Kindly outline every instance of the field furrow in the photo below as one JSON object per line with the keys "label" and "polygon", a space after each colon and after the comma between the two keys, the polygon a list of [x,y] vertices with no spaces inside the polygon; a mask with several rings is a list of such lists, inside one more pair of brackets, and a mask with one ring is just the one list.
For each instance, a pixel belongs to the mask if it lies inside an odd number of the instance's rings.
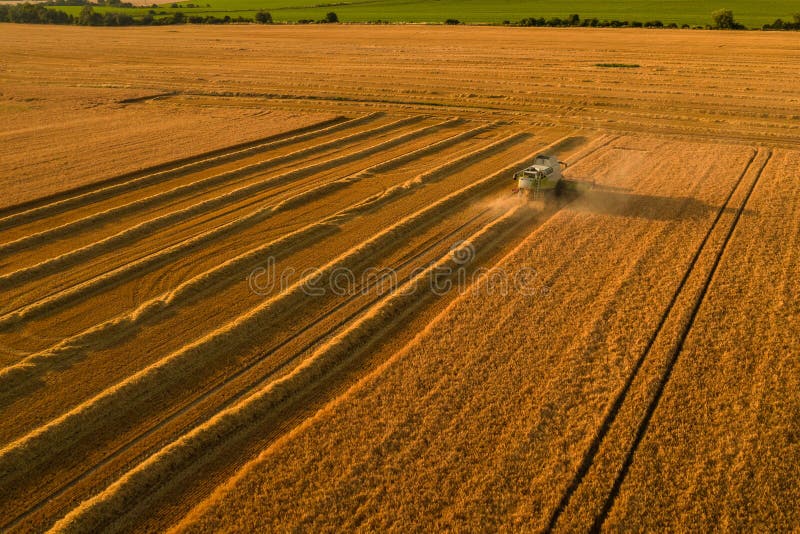
{"label": "field furrow", "polygon": [[[454,249],[400,285],[397,292],[375,305],[366,309],[364,313],[313,352],[305,361],[280,379],[258,383],[241,401],[219,412],[203,424],[196,427],[125,474],[108,489],[83,504],[53,527],[85,532],[108,526],[109,511],[123,511],[130,503],[168,483],[179,472],[193,469],[201,451],[222,445],[213,437],[222,434],[230,436],[248,429],[254,422],[268,417],[287,399],[297,395],[330,372],[344,359],[353,357],[354,346],[362,345],[369,335],[386,328],[405,307],[411,306],[420,299],[419,288],[444,282],[439,272],[448,269],[455,271],[459,267],[458,257],[459,249]],[[514,223],[521,206],[511,208],[475,233],[467,236],[465,241],[471,246],[482,247],[487,240],[496,239],[508,225]]]}
{"label": "field furrow", "polygon": [[[294,259],[295,263],[291,263],[292,257],[285,259],[280,257],[280,261],[277,265],[278,270],[282,269],[284,265],[295,267],[296,274],[292,277],[286,277],[287,281],[295,284],[295,298],[302,298],[302,284],[299,282],[297,274],[302,273],[303,270],[309,267],[316,268],[329,262],[331,257],[325,258],[324,254],[329,250],[328,254],[333,253],[333,258],[337,255],[336,251],[343,250],[352,249],[354,254],[359,253],[369,258],[368,252],[361,251],[361,241],[371,243],[375,241],[376,237],[365,237],[370,234],[357,234],[353,232],[346,232],[342,231],[334,234],[335,241],[341,243],[344,238],[350,245],[343,248],[335,246],[325,246],[325,241],[311,249],[307,250],[303,249],[298,252],[302,253],[312,253],[311,260],[303,260],[301,256]],[[247,283],[246,277],[249,271],[255,267],[261,265],[269,256],[269,252],[265,255],[261,256],[262,262],[253,261],[253,256],[258,257],[262,251],[256,251],[256,254],[248,256],[239,264],[243,267],[242,278],[228,276],[222,281],[226,283],[220,287],[218,286],[214,288],[218,296],[213,299],[217,302],[221,302],[217,299],[223,298],[227,301],[229,298],[231,303],[238,301],[240,305],[227,307],[223,308],[225,312],[231,321],[235,321],[237,316],[237,310],[241,310],[244,303],[257,303],[265,297],[258,294],[254,294]],[[424,187],[420,189],[418,194],[433,195],[441,195],[448,198],[455,196],[455,200],[450,200],[449,203],[457,205],[456,202],[463,202],[463,197],[474,194],[473,191],[479,191],[478,186],[485,183],[484,188],[498,185],[499,178],[506,178],[499,173],[493,173],[490,180],[484,177],[476,182],[466,178],[462,178],[464,184],[458,194],[444,195],[441,194],[448,189],[443,187],[443,182],[432,182],[432,187]],[[403,208],[402,204],[398,206],[403,200],[406,201],[406,206],[420,206],[418,199],[410,199],[408,195],[403,195],[395,199],[388,206]],[[181,309],[170,311],[180,322],[180,314],[184,312],[189,312],[198,305],[203,305],[203,302],[195,302],[189,301]],[[430,207],[430,206],[423,211],[429,219],[433,220],[446,214],[440,213]],[[88,347],[82,347],[82,350],[72,351],[73,357],[78,356],[85,359],[87,352],[91,355],[92,347],[90,344]],[[530,148],[523,145],[515,145],[517,155],[522,155],[526,158],[530,158],[524,154],[530,154]],[[387,209],[371,213],[371,215],[376,221],[385,220]],[[347,224],[353,225],[356,224],[363,225],[364,221],[363,217],[347,223],[346,221],[342,228],[347,228]],[[379,235],[384,235],[383,239],[387,240],[391,239],[393,235],[387,229]],[[208,318],[212,325],[220,320],[220,316],[213,316]],[[124,343],[117,339],[117,342],[113,348],[115,351],[123,347]],[[401,227],[408,229],[405,235],[411,235],[410,232],[413,228],[409,223]],[[469,157],[475,161],[481,160],[480,154],[473,154]],[[495,161],[500,160],[502,156],[508,157],[508,153],[502,154],[494,156]],[[107,361],[106,366],[111,362],[115,362],[116,358],[103,357]],[[163,323],[165,327],[165,333],[171,329],[162,319],[159,329]],[[137,326],[127,333],[137,333],[141,326]],[[442,205],[441,197],[436,203],[437,206]],[[204,333],[202,327],[196,330],[199,333]],[[205,332],[214,331],[214,328],[208,328]],[[481,166],[474,169],[479,174]],[[371,206],[368,203],[365,207],[368,211]],[[91,363],[99,355],[89,359]],[[88,384],[91,380],[84,380],[84,384]],[[196,292],[189,292],[189,293],[196,297]],[[99,348],[102,348],[105,343],[101,343]],[[332,218],[334,220],[340,216],[337,215]],[[389,225],[390,229],[395,227],[395,225]],[[141,346],[141,338],[137,340]],[[264,307],[263,302],[258,307]],[[416,178],[412,182],[417,183]],[[203,295],[207,298],[211,295]],[[36,417],[42,417],[41,413]],[[179,345],[174,348],[180,349]],[[150,354],[151,358],[156,355]],[[278,294],[272,298],[277,298]],[[195,327],[200,326],[196,323]],[[246,336],[241,339],[247,339]],[[131,317],[135,318],[136,314]],[[148,336],[152,336],[151,332]],[[98,361],[94,363],[102,363]],[[7,426],[4,430],[8,430]],[[270,312],[275,311],[271,309]]]}
{"label": "field furrow", "polygon": [[377,115],[373,114],[345,121],[342,116],[256,141],[164,164],[150,170],[120,176],[95,184],[19,206],[8,207],[0,211],[0,231],[35,220],[48,217],[76,207],[84,209],[99,200],[134,189],[141,192],[144,187],[154,182],[159,183],[170,178],[183,175],[232,161],[236,161],[254,153],[258,153],[309,139],[313,139],[375,119]]}
{"label": "field furrow", "polygon": [[[31,233],[31,228],[14,229],[25,234],[19,237],[0,244],[0,253],[8,254],[22,250],[31,253],[30,248],[36,244],[35,251],[39,254],[52,254],[50,247],[57,248],[60,239],[69,238],[70,242],[81,242],[75,239],[79,233],[100,228],[107,231],[109,227],[132,225],[164,212],[190,212],[202,208],[210,210],[258,193],[269,192],[271,186],[284,184],[289,178],[305,177],[314,172],[325,170],[341,163],[341,156],[329,156],[326,160],[292,171],[288,171],[275,177],[265,176],[260,172],[274,164],[271,160],[242,167],[210,176],[113,207],[108,207],[94,214],[83,216],[83,209],[77,210],[81,218]],[[424,117],[411,117],[364,132],[351,135],[349,141],[380,138],[378,134],[397,135],[398,126],[413,125]],[[376,152],[384,145],[388,148],[395,142],[404,141],[404,136],[362,148],[364,156]],[[317,145],[308,149],[296,151],[286,156],[277,157],[277,160],[302,158],[308,152],[317,150]],[[348,143],[342,140],[331,141],[329,148],[337,147],[344,150]],[[215,186],[227,182],[229,187],[222,189]],[[16,254],[15,258],[25,259],[27,254]],[[139,218],[124,218],[132,213]],[[242,176],[249,179],[239,180]],[[67,248],[61,243],[61,249]],[[45,242],[48,246],[41,246]]]}

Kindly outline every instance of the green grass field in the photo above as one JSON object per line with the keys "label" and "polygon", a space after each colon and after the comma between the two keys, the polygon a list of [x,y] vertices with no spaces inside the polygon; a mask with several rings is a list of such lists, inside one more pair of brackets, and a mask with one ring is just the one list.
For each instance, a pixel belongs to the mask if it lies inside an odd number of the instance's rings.
{"label": "green grass field", "polygon": [[[737,21],[752,29],[780,18],[790,21],[792,13],[800,12],[800,3],[796,0],[749,1],[739,0],[546,0],[368,0],[345,2],[310,0],[189,0],[179,2],[181,12],[187,15],[241,16],[251,18],[260,9],[270,11],[276,22],[295,22],[302,19],[320,20],[330,11],[336,12],[341,22],[369,22],[381,20],[392,22],[418,22],[441,23],[449,17],[467,23],[499,24],[506,20],[514,22],[526,17],[564,17],[575,12],[583,18],[612,19],[644,22],[654,20],[670,23],[703,25],[711,23],[711,11],[722,8],[732,9]],[[97,11],[124,11],[135,16],[144,14],[148,8],[141,9],[97,8]],[[156,11],[172,12],[171,3],[164,4],[156,0],[160,6]],[[79,7],[60,8],[77,15]],[[188,2],[202,7],[186,8]]]}

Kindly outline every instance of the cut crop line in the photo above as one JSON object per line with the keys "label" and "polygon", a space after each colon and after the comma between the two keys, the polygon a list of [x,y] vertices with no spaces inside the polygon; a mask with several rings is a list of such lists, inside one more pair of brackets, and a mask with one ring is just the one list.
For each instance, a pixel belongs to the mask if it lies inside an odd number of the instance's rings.
{"label": "cut crop line", "polygon": [[[573,159],[573,163],[574,163],[605,146],[612,142],[616,138],[611,138],[597,146],[577,159]],[[12,523],[5,526],[2,528],[9,528],[20,521],[26,517],[31,513],[40,508],[44,505],[44,501],[34,507],[36,509],[30,509]],[[306,327],[288,340],[286,340],[278,346],[274,347],[266,354],[261,357],[261,359],[266,358],[270,353],[275,351],[297,337],[310,327]],[[333,329],[331,329],[313,342],[307,345],[295,354],[301,354],[307,350],[316,343],[322,338],[329,336]],[[453,231],[445,236],[436,240],[433,244],[428,246],[425,250],[431,249],[436,246],[440,244],[450,236],[454,235]],[[78,479],[73,480],[70,485],[76,484],[81,480],[90,474],[90,472],[87,472],[79,476]],[[45,500],[49,500],[51,498],[56,498],[64,492],[69,489],[65,487],[58,491],[58,492]],[[335,311],[348,303],[344,303],[336,307],[332,310],[329,310],[325,315],[328,316]],[[104,465],[112,460],[112,458],[109,458],[103,461],[102,465],[97,465],[92,471],[99,469]],[[347,320],[341,321],[334,327],[334,329],[338,328],[346,323],[354,315],[351,315]],[[414,258],[404,261],[403,264],[407,264],[416,258],[421,256],[418,253]],[[475,219],[473,219],[464,224],[458,229],[455,232],[457,232],[464,228],[465,224],[469,224]],[[240,393],[233,398],[234,401],[239,398],[242,398],[244,394]],[[154,428],[147,431],[145,435],[148,435],[157,429]],[[363,307],[356,312],[356,315],[362,312]],[[114,454],[116,455],[120,454],[124,451],[120,450]],[[435,169],[428,174],[437,174]],[[203,398],[207,398],[210,393],[208,393],[203,395]],[[320,321],[314,321],[311,326],[318,323]],[[450,167],[449,163],[441,167]],[[140,439],[145,437],[144,435],[139,438],[135,439]],[[176,414],[172,417],[176,417],[180,414]],[[283,366],[289,362],[284,362]],[[275,370],[273,372],[269,374],[274,374]],[[200,402],[201,399],[195,402]],[[248,368],[253,366],[251,364]],[[236,373],[239,375],[243,373]],[[126,449],[129,446],[125,446]],[[236,378],[232,377],[231,379]],[[188,409],[189,407],[185,408]]]}
{"label": "cut crop line", "polygon": [[602,442],[609,431],[621,408],[633,383],[672,311],[684,287],[688,281],[698,261],[735,193],[739,188],[758,154],[758,150],[754,150],[712,222],[690,262],[660,319],[658,324],[635,363],[632,370],[620,391],[614,399],[583,458],[575,475],[566,489],[548,522],[546,532],[552,532],[561,516],[566,509],[571,498],[582,482],[592,465]]}
{"label": "cut crop line", "polygon": [[[328,232],[335,228],[334,222],[339,224],[379,205],[383,205],[392,200],[392,196],[381,196],[343,210],[325,219],[307,226],[277,240],[244,253],[184,282],[174,289],[144,303],[134,310],[94,326],[43,351],[30,355],[19,362],[0,371],[0,381],[11,389],[22,379],[42,366],[46,366],[77,350],[84,350],[97,341],[111,338],[148,320],[167,307],[179,305],[185,300],[230,277],[238,270],[259,260],[265,256],[282,252],[304,242],[316,235]],[[516,134],[469,153],[439,167],[431,170],[410,181],[424,184],[425,180],[445,173],[454,163],[480,159],[482,155],[513,143],[526,135]],[[396,192],[402,194],[402,189]]]}
{"label": "cut crop line", "polygon": [[[0,528],[4,530],[12,529],[32,514],[43,508],[46,504],[63,495],[82,481],[111,463],[135,445],[166,426],[241,377],[275,353],[314,329],[324,320],[361,297],[359,286],[354,293],[343,301],[328,309],[301,328],[236,370],[236,372],[224,378],[189,401],[179,406],[156,424],[135,436],[86,470],[82,472],[42,499],[14,519]],[[265,380],[275,375],[303,354],[330,336],[385,296],[379,295],[363,305],[298,349],[273,369],[257,378],[256,382],[246,386],[217,406],[217,411],[223,410],[241,399]],[[488,212],[486,208],[455,229],[440,237],[413,256],[394,266],[397,271],[409,265],[414,261],[428,254],[435,248],[462,231]],[[184,425],[167,439],[172,442],[207,420],[211,417],[199,417]],[[135,465],[153,453],[152,449],[140,451],[127,465]]]}
{"label": "cut crop line", "polygon": [[[149,220],[101,240],[27,267],[0,276],[0,288],[14,285],[23,281],[28,282],[32,280],[55,272],[59,267],[75,265],[79,261],[105,252],[116,243],[127,244],[131,242],[130,237],[136,235],[141,224],[150,224]],[[441,149],[490,129],[492,125],[484,125],[451,137],[423,148],[410,152],[364,170],[352,177],[338,180],[318,187],[322,190],[333,188],[333,184],[345,185],[369,174],[390,169],[427,154],[436,149]],[[270,184],[290,179],[301,173],[301,177],[320,169],[318,163],[311,166],[281,174],[270,179]],[[449,126],[451,122],[445,122],[421,129],[427,134],[431,128]],[[274,211],[274,206],[268,206],[253,213]],[[247,215],[238,220],[253,222]],[[310,199],[302,195],[295,195],[291,198],[301,197],[304,201]],[[185,212],[179,210],[163,217]],[[339,158],[329,161],[338,162]],[[217,228],[225,227],[224,223]],[[382,143],[381,148],[387,148]],[[415,135],[419,130],[411,133]],[[310,192],[312,188],[303,193]]]}
{"label": "cut crop line", "polygon": [[[43,231],[28,235],[0,245],[0,254],[5,254],[52,239],[65,236],[109,220],[117,220],[121,216],[173,199],[213,186],[258,172],[284,162],[301,158],[325,150],[340,147],[342,143],[349,143],[399,128],[422,120],[425,116],[414,116],[369,130],[360,132],[270,159],[228,171],[187,184],[93,214]],[[205,202],[211,202],[226,198],[237,198],[235,194],[245,194],[263,190],[278,179],[273,178],[264,180],[235,190]],[[328,161],[339,161],[344,158],[340,157]],[[194,206],[203,206],[206,210],[204,203],[199,203]],[[322,168],[323,163],[318,165]]]}
{"label": "cut crop line", "polygon": [[[508,146],[524,138],[526,134],[516,134],[470,152],[422,174],[406,182],[407,186],[398,188],[393,195],[383,194],[374,196],[266,244],[247,251],[182,283],[175,288],[143,303],[130,312],[123,314],[63,340],[52,347],[29,356],[17,363],[0,370],[0,382],[11,387],[19,381],[20,375],[33,371],[36,366],[48,363],[61,355],[90,345],[96,340],[106,338],[114,332],[123,331],[147,320],[168,306],[178,305],[186,299],[195,297],[199,292],[231,276],[238,270],[268,255],[283,252],[317,235],[325,233],[366,211],[386,204],[412,187],[446,174],[454,167],[478,160],[485,155]],[[160,259],[144,259],[138,264],[128,264],[126,273],[114,272],[90,285],[78,287],[63,295],[51,297],[3,317],[2,324],[8,326],[59,306],[88,292],[94,291],[114,277],[127,277],[135,270],[143,268],[156,261],[162,263],[181,251],[166,250]],[[316,195],[316,189],[271,208],[277,210],[295,205],[308,195]],[[197,242],[182,245],[191,249]]]}
{"label": "cut crop line", "polygon": [[236,318],[144,368],[74,407],[67,412],[30,432],[0,449],[0,481],[20,475],[20,465],[29,469],[56,453],[55,443],[68,444],[90,429],[89,421],[102,421],[104,413],[111,413],[119,403],[136,395],[136,391],[162,388],[177,369],[182,377],[194,367],[204,366],[207,359],[221,357],[220,347],[251,338],[260,331],[262,322],[273,320],[276,315],[298,304],[304,296],[304,287],[337,268],[368,259],[375,251],[387,246],[429,220],[439,218],[442,214],[487,191],[512,170],[532,162],[535,156],[528,156],[492,174],[474,182],[409,215],[370,238],[350,248],[314,272],[294,283],[290,287]]}
{"label": "cut crop line", "polygon": [[733,220],[715,257],[711,268],[705,279],[693,306],[688,320],[681,330],[678,340],[667,362],[666,368],[658,383],[657,388],[636,431],[634,439],[628,451],[610,492],[601,510],[592,527],[592,532],[598,532],[604,523],[619,493],[621,487],[633,462],[634,455],[646,433],[650,422],[657,408],[687,338],[692,328],[722,259],[750,198],[773,154],[772,150],[768,150],[767,155],[756,174],[754,179],[749,187],[743,200],[736,212]]}
{"label": "cut crop line", "polygon": [[250,149],[259,149],[266,145],[302,135],[334,126],[344,122],[341,126],[351,125],[353,121],[361,121],[372,120],[384,114],[378,112],[347,121],[345,117],[340,116],[262,138],[217,149],[170,161],[143,169],[133,171],[96,182],[27,201],[0,209],[0,220],[4,220],[10,217],[50,204],[56,203],[106,188],[112,185],[134,181],[147,176],[189,167],[193,164],[231,156],[230,159],[236,159],[236,153]]}
{"label": "cut crop line", "polygon": [[[362,312],[365,306],[362,306],[355,314],[351,314],[346,320],[341,321],[335,326],[310,344],[307,345],[295,354],[300,354],[306,351],[320,340],[330,335],[334,330],[339,328],[342,326],[352,318]],[[474,221],[474,217],[473,219],[469,221],[460,227],[456,230],[438,239],[432,244],[427,246],[425,250],[429,250],[436,246],[440,244],[450,236],[454,235],[454,233],[459,231],[469,224]],[[289,340],[287,340],[281,343],[280,346],[274,347],[269,352],[274,352],[284,345],[304,332],[308,327],[299,332]],[[337,306],[333,310],[329,310],[325,315],[329,315],[347,303]],[[413,260],[413,259],[421,256],[421,254],[417,254],[415,257],[404,261],[403,264],[407,264]],[[81,480],[91,473],[85,473],[85,475],[78,476]],[[233,400],[240,398],[244,395],[240,394],[233,398]],[[63,487],[63,492],[61,489],[58,493],[59,495],[68,489]],[[30,513],[36,511],[32,509],[24,514],[26,516]],[[614,139],[610,139],[602,144],[605,145],[609,143]],[[112,459],[110,458],[103,462],[103,465]],[[146,432],[149,434],[156,429],[152,429]],[[4,527],[5,529],[13,525],[9,524]],[[208,394],[204,394],[203,398],[208,397]],[[98,469],[103,467],[99,465],[95,468]],[[315,321],[311,324],[317,324],[319,321]],[[56,498],[58,496],[53,494],[52,498]],[[74,483],[76,483],[80,480],[74,480]],[[265,354],[262,358],[267,356],[269,354]],[[18,521],[14,520],[15,525]],[[447,163],[446,165],[442,167],[448,167]],[[23,517],[20,517],[19,520],[23,519]],[[274,374],[274,371],[270,374]],[[596,149],[602,147],[597,147]],[[35,507],[39,508],[40,506]],[[177,416],[178,414],[174,415]],[[50,498],[46,499],[49,500]]]}
{"label": "cut crop line", "polygon": [[[183,255],[201,245],[225,236],[242,227],[259,222],[270,216],[347,186],[378,171],[385,171],[415,158],[478,134],[491,126],[482,126],[446,139],[437,143],[372,166],[356,174],[314,187],[272,205],[265,206],[234,220],[199,234],[62,291],[50,295],[0,316],[0,327],[7,327],[63,305],[104,286],[123,279],[135,273]],[[102,240],[33,266],[0,277],[0,287],[12,285],[54,272],[64,265],[74,265],[86,258],[104,253],[118,245],[126,245],[145,232],[172,222],[176,218],[185,218],[186,210],[197,211],[196,205],[189,208],[147,221]],[[368,154],[362,151],[278,176],[273,180],[289,180],[299,172],[308,175],[320,170],[321,166],[331,167]],[[449,125],[449,121],[408,133],[367,149],[373,153]],[[497,149],[502,141],[475,151],[482,154]],[[352,207],[339,213],[340,215],[351,211]],[[217,202],[221,196],[209,202]],[[169,218],[165,224],[164,218]]]}
{"label": "cut crop line", "polygon": [[[372,305],[345,329],[316,350],[285,376],[256,386],[249,396],[215,414],[200,425],[176,439],[120,477],[105,490],[82,504],[67,515],[52,528],[56,531],[67,530],[90,531],[107,517],[104,512],[120,502],[168,480],[173,472],[183,467],[197,455],[219,444],[219,435],[229,435],[247,426],[249,422],[261,417],[312,382],[320,380],[344,358],[351,354],[354,346],[361,344],[364,338],[372,336],[406,306],[414,306],[420,297],[408,288],[415,288],[419,281],[433,276],[442,268],[455,265],[453,255],[449,252],[420,273],[412,277],[394,293]],[[499,231],[514,222],[518,208],[512,208],[468,238],[468,241],[478,246],[493,241]]]}
{"label": "cut crop line", "polygon": [[[9,228],[97,201],[136,188],[181,176],[230,161],[243,158],[253,153],[269,150],[315,138],[359,125],[373,120],[383,114],[377,113],[342,122],[342,117],[313,125],[313,130],[309,127],[297,129],[282,135],[268,137],[245,146],[237,145],[209,153],[202,154],[165,164],[143,171],[138,171],[73,190],[71,196],[65,196],[71,192],[60,193],[49,203],[30,207],[25,210],[5,215],[0,219],[0,230]],[[11,207],[0,212],[7,213],[15,208]],[[40,204],[46,199],[37,199],[35,203]]]}

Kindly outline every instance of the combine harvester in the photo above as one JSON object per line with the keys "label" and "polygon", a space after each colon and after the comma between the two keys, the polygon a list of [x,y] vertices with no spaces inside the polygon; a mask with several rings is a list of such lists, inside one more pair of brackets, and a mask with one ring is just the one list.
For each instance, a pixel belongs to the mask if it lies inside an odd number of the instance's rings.
{"label": "combine harvester", "polygon": [[558,160],[557,156],[541,154],[536,156],[533,165],[515,172],[513,178],[517,183],[517,187],[513,190],[513,194],[522,195],[529,198],[537,199],[549,192],[559,196],[566,191],[578,191],[587,187],[593,187],[594,184],[590,184],[564,179],[562,175],[562,170],[567,168],[567,164]]}

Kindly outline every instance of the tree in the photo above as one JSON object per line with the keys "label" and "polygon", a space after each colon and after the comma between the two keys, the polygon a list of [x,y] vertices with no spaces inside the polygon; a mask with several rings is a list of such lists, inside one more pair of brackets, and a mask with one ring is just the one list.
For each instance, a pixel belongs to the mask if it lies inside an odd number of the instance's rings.
{"label": "tree", "polygon": [[263,24],[273,24],[273,19],[271,13],[263,10],[256,13],[255,18],[256,22]]}
{"label": "tree", "polygon": [[734,29],[738,27],[738,24],[735,22],[732,10],[728,9],[720,9],[712,12],[712,18],[714,22],[714,26],[719,29]]}
{"label": "tree", "polygon": [[447,25],[459,25],[460,23],[460,21],[459,20],[450,18],[451,19],[446,19],[444,24]]}
{"label": "tree", "polygon": [[94,26],[102,24],[102,17],[99,13],[95,13],[91,5],[86,4],[81,10],[78,19],[78,24],[83,25],[89,25]]}
{"label": "tree", "polygon": [[330,23],[338,23],[339,21],[337,14],[334,12],[330,12],[326,14],[325,22]]}

